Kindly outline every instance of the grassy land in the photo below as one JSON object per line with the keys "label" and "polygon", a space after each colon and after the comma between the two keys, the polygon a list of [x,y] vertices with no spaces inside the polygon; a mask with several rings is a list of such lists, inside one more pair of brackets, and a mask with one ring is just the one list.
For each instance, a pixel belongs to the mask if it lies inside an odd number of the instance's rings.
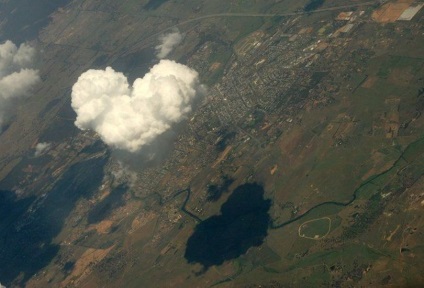
{"label": "grassy land", "polygon": [[299,235],[300,237],[304,237],[310,239],[320,239],[326,236],[331,230],[332,223],[331,222],[331,218],[327,217],[322,217],[324,218],[320,218],[312,220],[307,221],[301,224],[299,228]]}

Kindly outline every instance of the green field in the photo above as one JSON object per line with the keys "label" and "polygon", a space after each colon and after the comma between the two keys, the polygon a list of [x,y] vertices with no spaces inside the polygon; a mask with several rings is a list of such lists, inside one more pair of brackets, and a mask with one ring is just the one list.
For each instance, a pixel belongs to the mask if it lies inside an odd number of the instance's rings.
{"label": "green field", "polygon": [[299,236],[302,237],[310,239],[318,240],[323,238],[327,236],[331,229],[331,219],[327,217],[326,217],[321,218],[307,221],[301,224],[299,228]]}

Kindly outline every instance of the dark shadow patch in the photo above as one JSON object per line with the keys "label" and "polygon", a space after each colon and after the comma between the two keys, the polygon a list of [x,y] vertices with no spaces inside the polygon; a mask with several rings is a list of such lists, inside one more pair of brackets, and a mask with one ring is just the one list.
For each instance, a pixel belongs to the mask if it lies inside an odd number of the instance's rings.
{"label": "dark shadow patch", "polygon": [[47,26],[50,21],[49,16],[59,8],[64,6],[71,1],[69,0],[15,0],[11,1],[3,1],[0,4],[0,21],[3,22],[2,29],[0,36],[0,41],[3,41],[7,39],[11,40],[16,43],[25,42],[34,39],[38,36],[39,31],[46,26]]}
{"label": "dark shadow patch", "polygon": [[170,0],[149,0],[147,4],[143,6],[144,9],[149,10],[155,10],[165,3],[169,1]]}
{"label": "dark shadow patch", "polygon": [[67,274],[68,274],[72,271],[75,266],[75,262],[73,261],[69,261],[65,263],[63,267],[63,271]]}
{"label": "dark shadow patch", "polygon": [[123,197],[128,190],[128,186],[124,185],[120,185],[112,190],[108,196],[107,196],[95,206],[91,209],[88,215],[88,223],[90,224],[97,223],[103,220],[109,216],[113,210],[124,205],[125,201]]}
{"label": "dark shadow patch", "polygon": [[107,149],[106,143],[105,145],[104,142],[100,140],[96,140],[92,145],[89,145],[83,148],[80,152],[81,155],[83,153],[91,155],[97,153],[108,150]]}
{"label": "dark shadow patch", "polygon": [[13,283],[16,286],[24,286],[25,282],[51,262],[59,250],[59,246],[51,242],[60,232],[66,219],[73,210],[77,201],[82,197],[90,197],[100,185],[104,175],[103,168],[107,161],[108,156],[82,161],[70,167],[61,178],[45,196],[36,198],[34,197],[17,200],[13,192],[1,192],[0,219],[0,280],[8,286],[20,275],[19,283]]}
{"label": "dark shadow patch", "polygon": [[234,259],[246,253],[249,248],[260,246],[267,235],[267,231],[270,220],[268,212],[272,201],[264,199],[264,191],[261,185],[254,183],[252,184],[245,184],[238,187],[221,207],[221,215],[213,216],[205,220],[196,226],[194,232],[187,241],[187,247],[185,253],[185,257],[189,263],[198,263],[202,264],[205,270],[214,265],[221,265],[224,261]]}
{"label": "dark shadow patch", "polygon": [[[57,114],[55,119],[51,123],[42,133],[39,139],[39,142],[62,142],[79,132],[78,128],[74,124],[75,120],[77,116],[75,112],[71,106],[70,102],[66,102],[60,109]],[[71,91],[67,91],[65,96],[70,95]]]}
{"label": "dark shadow patch", "polygon": [[231,178],[226,175],[222,177],[221,176],[220,183],[216,184],[211,184],[207,186],[207,201],[211,202],[215,202],[220,199],[221,195],[229,191],[228,190],[229,186],[235,181]]}
{"label": "dark shadow patch", "polygon": [[319,8],[324,4],[325,0],[312,0],[307,4],[305,5],[304,10],[306,12],[314,11],[315,10]]}
{"label": "dark shadow patch", "polygon": [[35,197],[31,197],[23,199],[17,200],[15,195],[12,191],[4,190],[0,190],[0,233],[1,233],[11,225],[13,225],[13,222],[25,212],[33,202],[35,199]]}
{"label": "dark shadow patch", "polygon": [[151,59],[155,59],[155,51],[153,47],[149,47],[144,49],[137,52],[126,55],[115,60],[110,66],[116,71],[125,71],[125,75],[127,76],[129,83],[133,83],[135,79],[143,77],[150,70],[151,66],[156,63]]}
{"label": "dark shadow patch", "polygon": [[92,65],[96,68],[103,68],[107,64],[109,60],[109,56],[107,55],[101,55],[95,58],[97,59],[94,60]]}
{"label": "dark shadow patch", "polygon": [[251,114],[248,119],[248,120],[243,123],[242,126],[245,129],[251,129],[258,126],[262,124],[265,118],[265,112],[259,109],[255,109]]}
{"label": "dark shadow patch", "polygon": [[216,150],[219,152],[221,152],[225,150],[225,149],[234,138],[235,138],[236,134],[235,132],[234,132],[225,130],[221,132],[218,139],[215,144]]}
{"label": "dark shadow patch", "polygon": [[4,133],[7,129],[8,130],[12,123],[15,121],[16,117],[17,116],[12,115],[12,117],[8,118],[7,121],[6,121],[1,125],[0,126],[0,134]]}
{"label": "dark shadow patch", "polygon": [[55,107],[60,104],[61,100],[59,99],[54,99],[47,103],[47,105],[42,109],[43,110],[39,112],[38,117],[40,118],[44,118],[46,115],[48,113]]}

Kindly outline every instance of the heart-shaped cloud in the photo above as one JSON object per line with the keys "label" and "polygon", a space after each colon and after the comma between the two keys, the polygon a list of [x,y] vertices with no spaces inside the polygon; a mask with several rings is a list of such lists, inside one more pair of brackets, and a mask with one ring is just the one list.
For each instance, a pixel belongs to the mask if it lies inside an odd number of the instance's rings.
{"label": "heart-shaped cloud", "polygon": [[144,145],[148,144],[158,136],[170,128],[172,124],[181,121],[191,110],[191,104],[196,95],[200,85],[197,72],[186,66],[170,60],[161,60],[157,65],[153,66],[149,72],[142,78],[138,78],[131,87],[123,74],[108,67],[104,70],[89,70],[82,74],[74,85],[72,91],[72,106],[77,114],[75,125],[81,129],[91,129],[97,132],[105,143],[115,148],[135,152],[139,150]]}

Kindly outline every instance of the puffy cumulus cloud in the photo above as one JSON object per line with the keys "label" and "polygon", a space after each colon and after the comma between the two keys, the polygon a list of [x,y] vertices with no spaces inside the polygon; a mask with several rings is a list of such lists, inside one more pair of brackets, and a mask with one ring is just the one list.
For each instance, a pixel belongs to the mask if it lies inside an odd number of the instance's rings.
{"label": "puffy cumulus cloud", "polygon": [[37,157],[41,155],[49,149],[50,149],[51,145],[50,143],[45,142],[41,142],[36,145],[35,150],[34,156]]}
{"label": "puffy cumulus cloud", "polygon": [[0,282],[0,288],[6,288],[6,286],[3,286]]}
{"label": "puffy cumulus cloud", "polygon": [[13,113],[14,108],[18,99],[28,95],[30,88],[40,80],[39,74],[37,70],[31,68],[35,57],[35,49],[26,44],[22,44],[18,47],[10,41],[7,41],[0,45],[0,127]]}
{"label": "puffy cumulus cloud", "polygon": [[24,67],[32,66],[35,55],[35,49],[25,43],[20,45],[19,48],[11,41],[7,40],[6,42],[0,45],[0,77],[3,77],[9,74],[17,71]]}
{"label": "puffy cumulus cloud", "polygon": [[157,52],[155,56],[159,59],[162,59],[166,57],[178,44],[180,44],[183,39],[183,35],[177,29],[172,32],[164,35],[160,37],[161,44],[155,47]]}
{"label": "puffy cumulus cloud", "polygon": [[77,115],[75,125],[82,130],[91,129],[97,132],[105,143],[115,148],[135,152],[139,150],[142,146],[150,143],[158,136],[170,128],[172,124],[181,121],[191,110],[191,103],[201,88],[196,71],[186,66],[170,60],[161,60],[142,78],[137,78],[131,88],[125,75],[109,67],[104,70],[89,70],[82,74],[72,88],[72,106]]}

